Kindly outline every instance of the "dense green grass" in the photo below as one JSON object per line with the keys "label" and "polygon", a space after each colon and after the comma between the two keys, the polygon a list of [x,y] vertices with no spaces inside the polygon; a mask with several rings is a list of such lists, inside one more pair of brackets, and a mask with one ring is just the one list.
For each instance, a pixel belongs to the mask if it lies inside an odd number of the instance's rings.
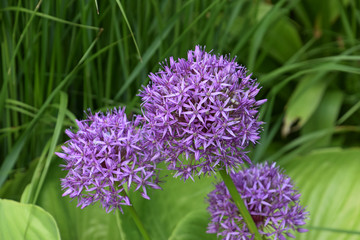
{"label": "dense green grass", "polygon": [[160,62],[171,56],[185,57],[188,50],[199,44],[216,53],[237,56],[237,61],[247,67],[263,86],[260,97],[267,98],[268,102],[261,110],[262,119],[266,122],[261,142],[251,153],[252,159],[257,162],[266,160],[290,163],[296,157],[306,156],[311,151],[333,147],[343,148],[359,147],[360,139],[360,3],[356,0],[287,0],[271,1],[248,0],[168,1],[164,0],[98,1],[99,15],[97,14],[95,1],[27,1],[3,0],[0,4],[0,46],[1,52],[0,91],[0,197],[19,200],[27,184],[32,183],[27,203],[36,203],[40,195],[48,172],[58,167],[61,161],[52,154],[65,139],[64,129],[75,126],[75,119],[84,119],[84,111],[90,108],[95,111],[126,105],[128,114],[140,112],[140,100],[137,94],[141,85],[147,84],[149,72],[158,70]]}

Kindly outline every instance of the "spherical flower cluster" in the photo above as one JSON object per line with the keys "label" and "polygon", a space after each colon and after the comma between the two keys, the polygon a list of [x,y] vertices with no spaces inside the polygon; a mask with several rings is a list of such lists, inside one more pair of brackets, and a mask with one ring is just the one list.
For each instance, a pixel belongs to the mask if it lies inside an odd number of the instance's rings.
{"label": "spherical flower cluster", "polygon": [[148,187],[159,189],[156,174],[156,164],[159,154],[152,149],[147,141],[147,128],[143,121],[142,117],[137,116],[133,122],[128,121],[125,113],[125,109],[115,109],[104,114],[100,113],[90,114],[86,120],[80,121],[76,121],[79,129],[76,133],[66,129],[66,134],[71,138],[62,147],[63,153],[56,153],[59,157],[64,159],[66,164],[61,167],[68,172],[65,178],[61,180],[62,187],[65,191],[63,196],[69,195],[72,198],[78,198],[78,206],[85,207],[95,202],[99,201],[108,212],[116,208],[122,210],[121,205],[130,205],[130,201],[124,190],[124,185],[135,190],[140,190],[141,194],[144,198],[149,199],[146,188]]}
{"label": "spherical flower cluster", "polygon": [[229,170],[235,168],[245,160],[249,162],[245,149],[251,143],[256,143],[259,138],[260,126],[262,122],[258,121],[258,107],[267,100],[254,100],[260,89],[258,84],[251,76],[244,67],[238,65],[234,60],[227,56],[217,56],[206,52],[197,45],[194,51],[189,51],[186,59],[179,59],[175,61],[171,56],[169,64],[165,63],[158,72],[149,74],[151,81],[139,94],[143,99],[142,110],[145,118],[154,132],[156,143],[162,145],[169,169],[177,171],[176,177],[181,175],[183,179],[192,178],[193,174],[212,173],[218,164],[224,166]]}
{"label": "spherical flower cluster", "polygon": [[[308,231],[299,227],[304,224],[308,214],[299,202],[300,195],[293,185],[289,177],[281,173],[278,167],[275,167],[275,163],[270,166],[266,163],[252,166],[248,169],[245,169],[231,175],[234,183],[256,225],[261,235],[266,239],[275,239],[286,240],[286,236],[295,238],[291,231],[296,230],[300,232]],[[211,215],[211,221],[208,227],[208,233],[216,233],[224,239],[235,240],[248,240],[253,239],[253,234],[250,233],[245,223],[236,206],[233,202],[228,190],[223,182],[216,185],[216,189],[208,195],[208,200],[210,205],[208,209]]]}

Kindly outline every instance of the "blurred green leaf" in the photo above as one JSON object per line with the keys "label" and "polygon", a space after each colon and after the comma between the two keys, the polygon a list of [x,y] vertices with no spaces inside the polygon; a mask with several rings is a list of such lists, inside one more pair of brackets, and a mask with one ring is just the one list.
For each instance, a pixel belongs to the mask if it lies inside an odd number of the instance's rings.
{"label": "blurred green leaf", "polygon": [[205,211],[193,211],[186,215],[178,224],[174,230],[169,238],[169,240],[188,240],[211,239],[217,239],[216,234],[207,234],[204,230],[207,226],[210,218],[209,213]]}
{"label": "blurred green leaf", "polygon": [[0,239],[28,239],[51,240],[60,239],[59,231],[57,227],[56,223],[54,219],[50,214],[39,207],[31,204],[23,204],[12,200],[0,199]]}
{"label": "blurred green leaf", "polygon": [[31,187],[32,189],[31,183],[27,185],[24,190],[22,194],[20,199],[20,203],[28,203],[31,196]]}
{"label": "blurred green leaf", "polygon": [[[161,185],[164,190],[149,190],[150,201],[139,196],[138,192],[129,192],[130,198],[152,239],[163,240],[167,240],[172,235],[174,231],[180,232],[185,235],[192,231],[193,226],[187,222],[194,221],[190,213],[194,211],[203,211],[197,218],[200,222],[195,228],[197,232],[194,232],[195,236],[205,236],[200,239],[213,239],[213,235],[206,234],[207,221],[210,216],[206,214],[207,202],[206,204],[205,197],[213,188],[214,177],[205,177],[191,181],[184,182],[177,178],[176,179],[171,176],[169,171],[164,170],[163,174],[169,174],[165,183]],[[60,178],[65,177],[65,172],[62,172],[57,165],[52,164],[38,199],[38,204],[53,215],[57,222],[59,227],[62,239],[142,239],[136,226],[130,216],[127,207],[123,206],[124,214],[119,213],[120,229],[117,225],[116,213],[107,213],[97,204],[81,209],[76,207],[76,200],[70,202],[70,197],[62,197],[62,191],[60,185]],[[120,238],[123,234],[126,238]]]}
{"label": "blurred green leaf", "polygon": [[357,240],[360,236],[360,206],[358,200],[360,196],[360,180],[358,171],[360,162],[360,148],[357,148],[344,150],[336,148],[337,149],[326,149],[319,151],[315,151],[305,156],[297,157],[288,162],[284,165],[288,175],[291,176],[302,195],[302,202],[310,213],[310,218],[306,227],[310,229],[308,233],[300,233],[296,234],[296,239],[303,240],[316,239],[339,240]]}
{"label": "blurred green leaf", "polygon": [[115,214],[108,214],[97,204],[88,207],[82,210],[82,209],[76,207],[76,200],[72,201],[69,197],[62,197],[62,193],[60,183],[60,178],[65,177],[65,172],[60,171],[59,163],[51,165],[42,189],[39,195],[37,203],[54,216],[59,228],[62,240],[73,239],[83,240],[88,239],[96,240],[107,239],[122,239],[116,224],[116,218]]}
{"label": "blurred green leaf", "polygon": [[262,48],[267,52],[275,59],[281,63],[285,62],[299,50],[302,46],[301,39],[297,30],[294,25],[289,18],[285,17],[281,17],[280,19],[273,24],[271,28],[269,28],[264,38],[265,39],[262,44]]}
{"label": "blurred green leaf", "polygon": [[[34,193],[32,201],[35,203],[39,194],[47,174],[52,158],[53,160],[55,150],[62,128],[64,120],[66,110],[68,102],[68,95],[65,93],[61,91],[60,93],[59,110],[53,136],[52,136],[50,145],[48,155],[45,162],[40,161],[38,167],[37,171],[41,172],[41,176],[34,176],[32,180],[31,184],[35,185],[37,183],[36,187],[36,191]],[[43,164],[44,166],[41,165]]]}
{"label": "blurred green leaf", "polygon": [[28,169],[18,169],[14,170],[15,172],[12,177],[12,178],[5,182],[5,183],[0,189],[0,198],[4,198],[11,199],[19,201],[22,194],[27,185],[31,180],[33,174],[35,170],[38,160],[33,160],[30,165]]}
{"label": "blurred green leaf", "polygon": [[[302,135],[309,134],[318,130],[325,129],[334,128],[336,125],[336,120],[337,120],[342,103],[343,99],[343,93],[338,90],[332,90],[325,93],[324,97],[315,112],[304,126],[301,132]],[[312,148],[326,146],[330,143],[332,132],[329,135],[319,139],[316,143],[312,144]]]}
{"label": "blurred green leaf", "polygon": [[324,73],[320,73],[316,74],[309,74],[304,76],[299,82],[294,92],[291,96],[285,110],[284,123],[282,130],[282,135],[286,136],[292,131],[300,129],[307,121],[312,115],[318,106],[328,85],[328,81],[326,81]]}
{"label": "blurred green leaf", "polygon": [[[156,190],[152,191],[151,200],[149,201],[142,198],[134,198],[134,204],[138,211],[140,216],[144,221],[145,226],[148,226],[152,239],[165,240],[172,236],[174,231],[181,231],[185,234],[192,230],[185,227],[191,227],[184,218],[193,211],[201,211],[205,212],[208,205],[205,198],[208,193],[213,190],[214,177],[209,177],[195,178],[195,182],[190,180],[184,182],[178,178],[173,178],[170,171],[164,171],[164,174],[170,174],[165,180],[167,182],[162,185],[163,191]],[[193,234],[203,234],[204,237],[199,239],[210,239],[214,236],[205,234],[206,228],[205,219],[203,219],[203,223],[197,226],[197,232]],[[130,237],[130,239],[138,239],[134,237]]]}
{"label": "blurred green leaf", "polygon": [[341,124],[345,121],[352,115],[357,112],[358,113],[359,113],[358,111],[360,108],[360,100],[358,100],[358,102],[349,109],[338,121],[337,124]]}

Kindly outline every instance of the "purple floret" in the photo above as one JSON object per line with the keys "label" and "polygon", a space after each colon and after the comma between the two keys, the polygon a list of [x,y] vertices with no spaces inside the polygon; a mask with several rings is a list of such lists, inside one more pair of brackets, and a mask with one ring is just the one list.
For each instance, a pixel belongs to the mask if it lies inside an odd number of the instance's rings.
{"label": "purple floret", "polygon": [[122,211],[121,205],[130,205],[129,199],[125,194],[124,185],[135,190],[140,190],[141,194],[144,198],[149,199],[147,192],[148,187],[159,189],[158,182],[156,175],[156,164],[159,158],[159,154],[147,139],[149,134],[148,129],[146,124],[141,116],[136,116],[135,120],[131,122],[126,119],[125,109],[115,109],[104,114],[102,113],[89,114],[87,120],[77,121],[79,129],[76,133],[68,129],[65,133],[71,138],[62,146],[63,152],[55,153],[67,163],[61,167],[68,172],[65,178],[60,180],[64,192],[63,196],[69,195],[72,198],[78,198],[78,205],[82,208],[99,201],[107,212],[117,208]]}
{"label": "purple floret", "polygon": [[[290,178],[282,173],[274,163],[270,166],[266,163],[252,166],[252,167],[231,174],[232,179],[258,229],[260,234],[264,236],[264,239],[275,239],[286,240],[288,236],[294,238],[293,231],[303,232],[307,230],[300,227],[305,224],[308,213],[300,204],[300,194],[294,187]],[[210,205],[208,209],[211,215],[211,221],[208,226],[208,233],[214,233],[228,240],[251,240],[254,236],[249,231],[245,223],[236,206],[233,202],[228,190],[223,182],[220,182],[208,196],[208,201]]]}
{"label": "purple floret", "polygon": [[196,46],[195,51],[189,51],[187,59],[180,59],[176,61],[171,57],[158,72],[149,74],[151,81],[149,85],[144,87],[140,94],[143,100],[142,107],[143,114],[154,134],[154,139],[158,146],[163,148],[163,153],[168,164],[168,169],[177,171],[176,176],[180,176],[184,179],[191,178],[195,174],[199,175],[214,172],[219,165],[223,166],[228,170],[232,170],[245,161],[250,162],[245,149],[250,143],[257,143],[263,122],[258,120],[258,107],[264,103],[265,99],[256,101],[255,97],[260,89],[259,85],[247,71],[245,67],[241,66],[228,56],[217,56],[206,52],[203,48]]}

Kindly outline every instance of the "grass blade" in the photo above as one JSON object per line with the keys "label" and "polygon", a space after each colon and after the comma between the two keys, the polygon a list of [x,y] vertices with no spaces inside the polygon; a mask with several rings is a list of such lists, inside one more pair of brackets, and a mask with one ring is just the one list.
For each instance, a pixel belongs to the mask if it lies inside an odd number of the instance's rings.
{"label": "grass blade", "polygon": [[[46,160],[44,168],[41,175],[39,183],[38,183],[36,191],[33,199],[33,203],[35,204],[40,192],[42,187],[49,168],[50,166],[51,160],[54,155],[56,145],[58,141],[63,124],[65,116],[66,108],[67,110],[68,97],[66,93],[62,92],[60,92],[60,100],[59,111],[57,120],[53,136],[51,140],[50,148]],[[39,165],[41,166],[41,164],[39,161]]]}
{"label": "grass blade", "polygon": [[76,23],[69,21],[56,17],[43,13],[36,11],[20,7],[5,7],[7,8],[0,9],[0,11],[14,11],[27,13],[32,14],[39,17],[60,23],[65,24],[76,27],[78,27],[91,30],[99,31],[100,29],[100,27],[98,27],[87,25]]}
{"label": "grass blade", "polygon": [[120,1],[121,0],[116,0],[117,3],[121,12],[123,15],[125,21],[131,34],[131,36],[133,40],[134,44],[136,48],[136,50],[140,60],[141,63],[142,61],[142,59],[139,48],[134,35],[131,27],[127,18],[126,14]]}
{"label": "grass blade", "polygon": [[78,63],[73,69],[57,87],[53,91],[46,100],[30,123],[28,127],[25,131],[16,142],[10,152],[5,158],[3,163],[0,169],[0,187],[3,185],[9,173],[15,164],[22,149],[24,145],[31,133],[34,127],[46,109],[50,104],[54,98],[60,91],[62,89],[67,85],[68,85],[73,78],[74,73],[78,70],[85,61],[88,56],[95,45],[102,31],[99,31],[99,33],[93,42],[89,47],[82,57]]}
{"label": "grass blade", "polygon": [[[4,106],[4,105],[6,94],[7,87],[11,72],[14,68],[15,57],[17,54],[19,50],[21,44],[33,20],[35,16],[35,14],[38,10],[42,2],[42,0],[40,0],[36,6],[30,18],[21,34],[19,39],[14,50],[10,59],[8,68],[6,69],[7,75],[4,80],[0,93],[0,106]],[[2,116],[3,112],[2,112],[4,108],[0,107],[0,116]],[[1,183],[0,186],[1,188]]]}
{"label": "grass blade", "polygon": [[156,51],[160,46],[162,42],[165,38],[170,32],[170,31],[174,26],[182,12],[185,8],[191,1],[188,2],[188,3],[184,5],[180,11],[173,17],[170,20],[167,25],[167,26],[162,33],[162,34],[157,37],[148,48],[148,49],[145,53],[143,59],[143,61],[139,63],[138,64],[129,76],[125,83],[124,84],[115,96],[113,99],[118,100],[120,97],[126,90],[139,74],[141,70],[145,67],[147,63],[154,54]]}

